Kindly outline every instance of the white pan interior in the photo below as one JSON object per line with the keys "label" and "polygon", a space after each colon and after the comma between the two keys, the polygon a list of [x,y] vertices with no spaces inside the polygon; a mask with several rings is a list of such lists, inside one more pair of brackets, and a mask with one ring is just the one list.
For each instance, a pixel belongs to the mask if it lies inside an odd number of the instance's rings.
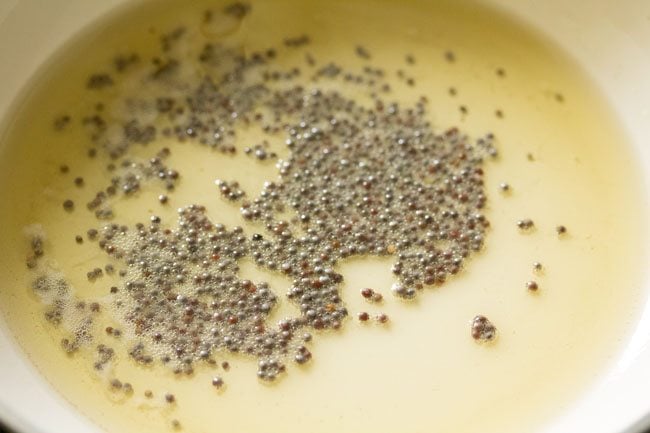
{"label": "white pan interior", "polygon": [[[646,0],[547,0],[543,2],[532,0],[488,0],[540,30],[575,58],[591,76],[618,115],[644,171],[645,193],[641,200],[647,201],[650,188],[650,70],[650,3]],[[2,60],[2,79],[0,83],[0,119],[4,117],[12,102],[35,71],[58,47],[89,23],[126,0],[0,0],[0,53]],[[650,383],[650,307],[646,303],[633,336],[607,372],[570,407],[546,429],[550,432],[637,432],[650,423],[650,416],[645,423],[641,420],[650,410],[647,388]],[[0,419],[20,432],[45,432],[91,433],[99,430],[75,412],[47,383],[25,358],[0,322]]]}

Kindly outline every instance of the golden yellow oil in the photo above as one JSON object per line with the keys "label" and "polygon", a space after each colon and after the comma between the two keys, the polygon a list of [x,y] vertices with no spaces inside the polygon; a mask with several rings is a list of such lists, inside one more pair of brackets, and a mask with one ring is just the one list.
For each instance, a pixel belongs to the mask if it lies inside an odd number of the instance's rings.
{"label": "golden yellow oil", "polygon": [[[114,341],[119,358],[110,374],[133,383],[134,393],[129,398],[111,391],[93,370],[90,349],[69,357],[60,347],[60,334],[42,319],[43,307],[31,292],[23,228],[28,224],[41,223],[47,235],[46,253],[68,277],[81,299],[108,293],[110,277],[90,285],[84,276],[87,270],[105,263],[104,255],[93,243],[75,244],[74,236],[98,225],[92,214],[80,209],[68,215],[60,205],[71,194],[80,195],[71,179],[84,176],[81,205],[105,184],[105,175],[97,161],[87,159],[87,138],[79,126],[54,132],[51,120],[65,112],[77,120],[101,99],[84,88],[85,79],[118,52],[137,51],[144,59],[155,51],[161,33],[181,23],[196,27],[206,6],[220,11],[223,1],[193,2],[151,2],[98,22],[51,61],[34,81],[2,139],[0,163],[0,237],[3,286],[0,292],[0,310],[17,341],[53,387],[82,413],[109,432],[159,432],[171,429],[171,421],[178,418],[185,432],[408,432],[533,432],[567,408],[613,362],[633,328],[639,305],[646,295],[640,284],[645,257],[647,211],[642,206],[640,177],[622,131],[584,73],[552,44],[505,16],[468,1],[315,1],[281,0],[253,2],[251,14],[240,23],[224,19],[208,36],[241,46],[244,51],[280,46],[284,37],[308,34],[313,42],[304,49],[283,51],[276,61],[283,65],[304,65],[307,52],[319,61],[334,60],[343,66],[359,67],[353,48],[360,43],[372,53],[372,63],[385,68],[393,79],[396,100],[408,103],[423,95],[428,97],[432,124],[441,130],[454,125],[474,136],[494,132],[501,157],[486,166],[490,229],[484,251],[470,260],[466,270],[442,287],[428,290],[413,303],[404,303],[388,295],[392,280],[389,259],[353,259],[340,266],[346,280],[342,295],[353,317],[358,311],[385,312],[392,318],[388,326],[348,320],[341,331],[316,334],[311,347],[315,361],[304,367],[291,366],[285,378],[269,387],[256,380],[254,360],[224,354],[217,359],[230,361],[231,369],[199,367],[193,377],[177,378],[163,366],[137,367]],[[224,156],[200,146],[174,145],[170,162],[184,175],[168,206],[158,205],[154,188],[145,188],[137,199],[124,199],[114,205],[121,220],[135,222],[156,214],[173,222],[176,208],[193,202],[205,205],[211,218],[231,226],[243,224],[236,209],[216,196],[214,178],[237,179],[250,192],[277,174],[272,164],[258,164],[242,156]],[[469,335],[469,322],[477,314],[487,315],[500,331],[493,345],[477,345]],[[242,263],[242,272],[256,279],[266,279],[280,295],[289,287],[289,280]],[[387,295],[382,306],[370,306],[357,294],[360,287],[375,287]],[[532,217],[537,229],[525,235],[517,231],[516,220]],[[524,284],[534,278],[540,285],[539,293],[529,294]],[[228,384],[219,392],[209,383],[216,374]],[[396,77],[399,69],[416,81],[412,88]],[[165,404],[163,393],[174,392],[177,404]],[[560,239],[554,229],[561,223],[569,232]],[[292,310],[283,300],[275,317]],[[507,195],[498,190],[501,181],[513,187]],[[545,270],[533,275],[532,265],[539,260]],[[61,162],[70,165],[69,175],[58,173]],[[444,57],[449,49],[456,55],[452,63]],[[240,139],[255,143],[254,132]],[[146,151],[166,145],[161,139]],[[154,398],[142,395],[149,388]]]}

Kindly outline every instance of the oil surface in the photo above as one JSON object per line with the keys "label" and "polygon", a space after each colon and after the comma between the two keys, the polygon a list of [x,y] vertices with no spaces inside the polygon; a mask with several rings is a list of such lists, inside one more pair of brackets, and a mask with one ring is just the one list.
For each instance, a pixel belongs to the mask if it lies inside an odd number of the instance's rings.
{"label": "oil surface", "polygon": [[[340,267],[345,277],[343,296],[352,316],[341,331],[316,334],[311,348],[316,361],[304,367],[292,367],[281,381],[268,387],[256,380],[254,360],[227,355],[231,370],[200,368],[193,377],[178,379],[164,367],[140,368],[125,356],[118,357],[113,373],[132,382],[135,394],[126,398],[111,391],[92,369],[92,356],[83,351],[71,357],[60,350],[60,335],[42,319],[43,307],[32,293],[26,261],[24,226],[39,222],[47,234],[46,249],[83,298],[108,292],[109,280],[88,284],[85,271],[106,263],[102,252],[89,242],[77,246],[73,237],[98,224],[90,212],[65,213],[60,204],[75,190],[73,176],[83,176],[88,201],[101,186],[106,175],[98,161],[87,159],[87,137],[79,126],[54,132],[51,121],[65,112],[75,120],[92,109],[99,99],[85,89],[86,78],[118,52],[136,50],[144,59],[155,50],[161,33],[179,24],[197,25],[206,6],[219,10],[224,4],[212,2],[150,4],[95,24],[84,37],[69,44],[37,79],[3,138],[0,191],[4,204],[0,219],[0,243],[6,249],[0,260],[5,283],[0,293],[0,308],[20,345],[55,388],[78,409],[109,432],[156,432],[168,430],[172,419],[178,419],[186,432],[400,431],[509,432],[533,431],[569,405],[612,361],[631,330],[644,293],[639,286],[644,252],[646,210],[639,207],[640,180],[624,137],[587,78],[558,49],[503,16],[467,2],[393,2],[357,1],[303,2],[282,0],[256,3],[241,25],[225,21],[209,36],[239,44],[247,51],[279,46],[284,38],[308,33],[312,42],[308,47],[279,55],[278,64],[306,67],[304,57],[307,52],[324,64],[328,59],[353,68],[360,64],[353,48],[361,43],[394,79],[395,98],[411,103],[424,94],[429,100],[432,124],[441,131],[453,125],[474,136],[494,132],[501,157],[486,167],[489,229],[485,250],[467,264],[466,270],[440,288],[430,289],[408,304],[389,295],[392,279],[389,259],[352,259]],[[205,204],[212,219],[231,226],[244,224],[236,209],[216,196],[214,178],[238,179],[246,190],[256,191],[277,173],[273,164],[260,164],[244,156],[225,156],[197,146],[174,146],[170,161],[184,176],[166,207],[157,203],[157,189],[144,189],[136,200],[122,200],[114,206],[122,219],[144,222],[153,213],[173,222],[176,208],[192,203]],[[469,335],[469,321],[478,313],[495,322],[500,334],[492,345],[477,345]],[[268,282],[281,297],[291,282],[278,274],[262,273],[244,261],[241,273]],[[392,318],[388,327],[354,320],[358,311],[385,312]],[[386,296],[381,306],[368,305],[357,293],[361,287],[374,287]],[[532,217],[537,228],[524,235],[516,228],[516,220]],[[209,382],[215,374],[225,379],[226,389],[217,392]],[[541,285],[538,293],[530,294],[524,284],[533,278]],[[396,76],[399,68],[416,81],[410,87]],[[280,318],[292,309],[282,300],[275,317]],[[164,403],[164,392],[174,392],[178,401],[173,405]],[[569,233],[559,239],[554,228],[563,223]],[[531,264],[541,261],[544,271],[535,276]],[[68,176],[58,173],[61,162],[71,166]],[[506,195],[499,191],[501,181],[513,187]],[[445,57],[449,49],[456,55],[452,63]],[[144,398],[145,389],[153,390],[154,398]],[[416,60],[412,66],[404,60],[408,54]],[[147,150],[166,145],[162,139]]]}

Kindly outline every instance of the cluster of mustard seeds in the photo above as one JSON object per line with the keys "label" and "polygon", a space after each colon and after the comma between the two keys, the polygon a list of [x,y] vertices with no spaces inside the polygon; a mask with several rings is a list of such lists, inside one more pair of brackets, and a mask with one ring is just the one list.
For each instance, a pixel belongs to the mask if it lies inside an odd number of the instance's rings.
{"label": "cluster of mustard seeds", "polygon": [[[169,169],[160,161],[174,150],[166,149],[143,168],[129,161],[129,148],[141,142],[141,128],[184,142],[194,142],[227,153],[242,151],[234,146],[238,127],[256,125],[271,137],[281,135],[289,156],[277,162],[279,180],[267,181],[258,195],[250,198],[236,180],[215,180],[220,195],[239,206],[242,219],[261,222],[265,230],[247,237],[239,226],[231,229],[210,220],[201,204],[180,208],[177,226],[155,216],[147,223],[132,227],[109,223],[99,231],[98,246],[125,265],[124,285],[114,293],[117,306],[140,340],[130,354],[137,362],[152,363],[155,356],[179,372],[191,373],[195,362],[210,359],[215,351],[242,352],[259,358],[259,377],[268,381],[285,371],[284,358],[303,364],[312,357],[301,336],[304,329],[340,329],[348,313],[339,290],[343,278],[335,269],[340,260],[359,255],[394,255],[395,295],[411,299],[425,287],[443,283],[448,277],[459,272],[465,259],[481,248],[488,222],[482,212],[486,202],[482,167],[486,156],[496,156],[491,134],[474,142],[455,128],[436,133],[426,119],[426,98],[408,108],[385,100],[372,91],[385,86],[373,67],[372,80],[365,80],[331,63],[316,71],[312,87],[293,82],[294,73],[281,77],[282,84],[268,84],[267,60],[278,54],[273,50],[234,58],[231,50],[208,45],[201,50],[198,63],[224,61],[232,66],[217,84],[212,77],[202,77],[185,100],[156,94],[135,104],[140,107],[155,106],[164,126],[152,123],[140,128],[149,111],[130,110],[122,138],[112,141],[102,134],[92,136],[124,168],[138,169],[138,173],[113,178],[112,186],[130,196],[148,179],[182,179],[182,174]],[[301,315],[272,324],[266,320],[279,297],[263,282],[254,282],[238,277],[238,259],[250,258],[257,266],[289,276],[294,282],[285,294],[288,301],[298,305]],[[365,105],[341,91],[319,89],[319,80],[345,80],[368,89],[370,104]],[[262,146],[255,146],[255,156],[262,161],[267,158]],[[100,204],[111,195],[98,193],[96,201]],[[356,49],[361,58],[369,58],[367,51]],[[167,183],[167,193],[173,193],[173,183]],[[294,218],[282,219],[288,209]],[[168,80],[179,79],[169,70]]]}
{"label": "cluster of mustard seeds", "polygon": [[[354,256],[393,256],[394,296],[411,300],[428,287],[438,286],[462,270],[467,259],[482,248],[489,223],[484,213],[486,194],[483,176],[485,160],[497,156],[492,133],[473,140],[457,128],[436,129],[428,122],[427,96],[407,105],[394,100],[389,72],[372,64],[372,52],[360,45],[351,48],[363,65],[359,70],[347,70],[333,61],[321,62],[307,51],[304,55],[306,66],[280,69],[273,62],[284,50],[307,50],[311,39],[306,35],[286,38],[282,47],[247,53],[224,44],[183,45],[193,30],[180,26],[160,38],[160,53],[149,62],[136,53],[123,54],[83,83],[93,95],[137,81],[140,89],[97,104],[94,111],[76,122],[88,133],[88,156],[105,162],[106,186],[81,208],[70,198],[62,202],[65,212],[92,212],[99,224],[87,230],[87,237],[115,263],[87,271],[87,281],[97,284],[105,274],[118,276],[120,282],[106,291],[111,300],[107,305],[122,321],[118,327],[106,327],[105,334],[115,339],[129,334],[128,356],[144,366],[159,361],[180,374],[192,374],[197,363],[217,364],[215,357],[236,352],[258,359],[258,378],[271,382],[287,370],[287,363],[305,364],[313,357],[307,346],[314,330],[341,329],[350,314],[341,293],[343,278],[336,266]],[[225,227],[199,203],[187,203],[178,210],[178,221],[164,221],[156,215],[137,225],[121,220],[112,205],[117,199],[137,200],[145,183],[159,189],[157,202],[166,204],[184,175],[166,163],[175,143],[188,143],[225,154],[245,153],[256,163],[276,162],[278,178],[265,182],[260,192],[243,191],[237,179],[220,179],[215,172],[215,200],[225,199],[239,208],[242,221],[256,222],[260,230],[248,236],[241,227]],[[45,317],[55,325],[62,321],[72,295],[68,282],[38,265],[43,253],[42,236],[33,235],[27,266],[39,274],[32,285],[37,293],[54,293]],[[288,276],[290,287],[270,287],[269,283],[242,278],[238,270],[241,259],[251,260],[257,267]],[[61,342],[69,353],[93,339],[92,316],[100,313],[99,303],[74,307],[88,312],[73,338]],[[471,323],[471,337],[483,341],[495,339],[497,329],[487,318],[478,315]],[[292,302],[301,312],[272,324],[269,317],[279,302]],[[112,347],[97,344],[94,368],[102,371],[117,355]],[[267,139],[242,146],[237,136],[243,128],[261,130]],[[170,144],[146,160],[133,153],[161,138]],[[221,12],[242,20],[251,8],[237,2]],[[56,131],[74,126],[76,120],[64,114],[53,121]],[[382,303],[383,296],[369,287],[360,292],[369,303]],[[407,70],[398,69],[398,82],[413,87],[417,85]],[[531,231],[535,225],[529,218],[516,222],[521,231]],[[211,382],[218,390],[224,386],[223,378],[215,376]],[[268,143],[280,140],[284,152],[277,152]],[[82,191],[85,179],[76,176],[73,184]],[[366,311],[356,314],[361,323],[371,319]],[[454,52],[443,53],[449,63],[457,62]],[[511,193],[510,184],[500,183],[501,193]],[[538,291],[536,281],[525,283],[529,291]],[[389,321],[387,314],[376,315],[379,324]],[[417,61],[407,54],[405,69]],[[65,163],[59,167],[64,176],[71,170]],[[125,384],[116,379],[113,387],[124,390]],[[567,228],[558,225],[557,234],[564,235]],[[84,244],[84,238],[77,234],[75,243]],[[203,20],[215,18],[212,10]]]}
{"label": "cluster of mustard seeds", "polygon": [[[394,295],[408,300],[428,286],[439,285],[461,270],[466,259],[482,248],[488,222],[483,212],[486,201],[483,177],[484,158],[497,156],[491,133],[474,141],[456,128],[436,132],[427,119],[427,97],[408,107],[389,99],[392,92],[386,71],[371,64],[372,53],[360,45],[351,49],[365,63],[360,72],[350,71],[331,61],[321,65],[310,54],[307,74],[299,66],[279,71],[272,62],[280,53],[275,47],[245,55],[235,48],[210,42],[196,49],[195,58],[183,58],[176,49],[190,31],[179,27],[162,36],[160,54],[147,66],[137,53],[116,58],[112,71],[97,71],[85,83],[90,93],[140,79],[146,91],[102,102],[81,121],[92,144],[87,157],[108,159],[106,170],[110,183],[85,205],[103,225],[88,230],[87,238],[118,263],[120,284],[109,288],[113,307],[133,337],[128,355],[138,363],[149,364],[159,360],[179,373],[192,374],[196,362],[213,362],[217,353],[242,353],[258,358],[258,377],[269,382],[285,371],[287,360],[303,365],[313,357],[305,343],[311,339],[311,330],[340,329],[349,313],[339,291],[344,277],[336,271],[339,262],[353,256],[393,256]],[[228,228],[210,218],[202,204],[189,204],[178,210],[178,221],[162,221],[159,216],[135,225],[122,222],[111,206],[114,200],[137,198],[143,183],[161,182],[160,203],[165,204],[183,175],[164,163],[173,150],[171,145],[145,161],[133,156],[131,150],[155,141],[158,137],[205,146],[227,154],[243,152],[260,161],[277,160],[279,178],[267,182],[255,196],[241,189],[236,179],[214,181],[221,196],[239,207],[242,219],[261,223],[260,231],[248,237],[241,227]],[[287,289],[240,278],[238,262],[247,257],[258,267],[287,275],[293,283]],[[287,156],[280,159],[265,141],[240,148],[236,139],[239,128],[257,127],[272,140],[281,137]],[[281,297],[297,306],[301,314],[272,323],[267,319]],[[87,277],[91,283],[116,272],[114,265],[88,270]],[[311,41],[308,36],[287,38],[284,50],[306,49]],[[98,345],[97,368],[103,368],[113,356],[113,349]],[[381,302],[381,295],[369,289],[361,294],[372,302]],[[347,94],[346,85],[365,92],[365,100]],[[59,130],[75,122],[69,116],[54,122]],[[75,211],[72,198],[62,205],[67,212]],[[118,339],[122,331],[112,328],[105,333]],[[377,322],[388,322],[388,315],[378,314]],[[75,184],[83,189],[83,178],[75,178]],[[341,82],[340,89],[332,90],[331,82]],[[409,86],[415,85],[400,69]],[[369,315],[361,313],[359,320],[369,320]],[[416,62],[410,55],[407,64]],[[110,109],[112,117],[103,116]]]}

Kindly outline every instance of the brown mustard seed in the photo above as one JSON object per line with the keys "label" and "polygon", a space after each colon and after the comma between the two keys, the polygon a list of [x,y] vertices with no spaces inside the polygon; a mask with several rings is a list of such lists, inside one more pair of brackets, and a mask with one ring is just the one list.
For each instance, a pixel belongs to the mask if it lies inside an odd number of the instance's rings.
{"label": "brown mustard seed", "polygon": [[72,200],[68,199],[63,202],[63,207],[65,211],[71,212],[74,208],[74,203]]}
{"label": "brown mustard seed", "polygon": [[471,334],[472,338],[478,341],[489,341],[493,340],[496,336],[496,328],[485,316],[481,315],[476,315],[472,321],[471,326]]}
{"label": "brown mustard seed", "polygon": [[355,52],[358,57],[368,60],[371,56],[369,52],[365,47],[361,46],[357,46],[355,49]]}
{"label": "brown mustard seed", "polygon": [[537,291],[539,287],[538,286],[537,282],[533,281],[528,281],[526,284],[526,288],[530,291]]}
{"label": "brown mustard seed", "polygon": [[558,235],[562,235],[567,233],[567,228],[563,225],[559,225],[556,227],[556,231]]}
{"label": "brown mustard seed", "polygon": [[531,230],[534,226],[534,222],[530,219],[523,219],[517,221],[517,226],[520,230],[525,231]]}
{"label": "brown mustard seed", "polygon": [[224,383],[224,381],[221,377],[215,376],[212,380],[212,384],[215,388],[219,389],[223,387]]}
{"label": "brown mustard seed", "polygon": [[358,320],[364,322],[369,320],[369,314],[366,312],[362,312],[358,314]]}
{"label": "brown mustard seed", "polygon": [[388,322],[389,318],[386,314],[382,313],[378,315],[377,314],[376,319],[378,322],[383,324]]}
{"label": "brown mustard seed", "polygon": [[451,63],[455,62],[456,58],[455,53],[452,51],[449,50],[445,52],[444,56],[446,61],[450,63]]}

